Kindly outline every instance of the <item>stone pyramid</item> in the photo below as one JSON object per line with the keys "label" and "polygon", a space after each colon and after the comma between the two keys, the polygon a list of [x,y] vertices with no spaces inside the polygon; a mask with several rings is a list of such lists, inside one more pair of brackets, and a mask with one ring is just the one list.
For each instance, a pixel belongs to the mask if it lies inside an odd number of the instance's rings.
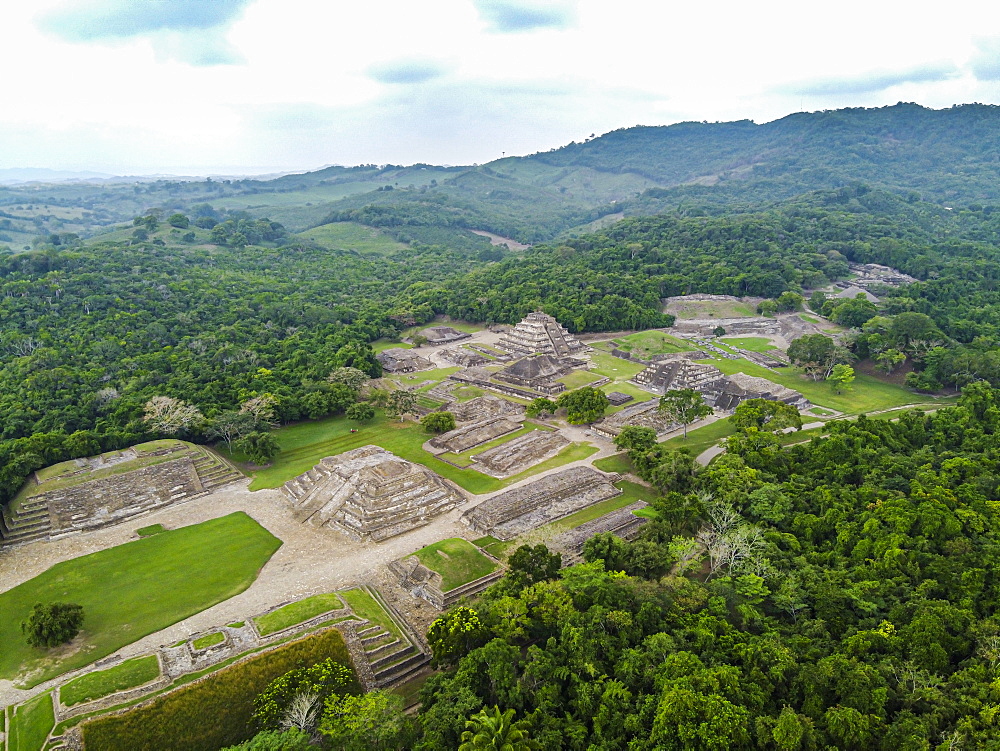
{"label": "stone pyramid", "polygon": [[550,354],[559,357],[565,357],[586,349],[582,344],[551,316],[540,312],[535,312],[530,314],[512,329],[504,334],[496,344],[501,348],[516,354]]}

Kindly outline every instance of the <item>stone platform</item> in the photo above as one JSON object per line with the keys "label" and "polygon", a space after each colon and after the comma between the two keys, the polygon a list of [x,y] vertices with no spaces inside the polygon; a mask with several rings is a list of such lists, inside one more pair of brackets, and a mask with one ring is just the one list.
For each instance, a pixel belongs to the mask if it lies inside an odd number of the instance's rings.
{"label": "stone platform", "polygon": [[505,478],[519,473],[557,454],[571,442],[554,431],[534,430],[475,456],[475,460],[472,468],[496,478]]}

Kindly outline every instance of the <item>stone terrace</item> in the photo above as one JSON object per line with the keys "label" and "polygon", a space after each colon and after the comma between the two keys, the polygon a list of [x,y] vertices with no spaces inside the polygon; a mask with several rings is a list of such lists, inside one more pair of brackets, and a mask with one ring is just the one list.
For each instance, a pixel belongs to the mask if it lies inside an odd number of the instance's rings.
{"label": "stone terrace", "polygon": [[454,453],[460,453],[520,429],[521,425],[506,418],[499,417],[467,425],[445,433],[431,440],[430,445],[436,449]]}
{"label": "stone terrace", "polygon": [[463,502],[463,497],[437,474],[422,466],[406,461],[379,447],[370,445],[335,456],[324,458],[315,468],[284,484],[283,492],[293,505],[293,511],[300,520],[336,529],[356,539],[369,539],[377,542],[427,524],[435,516]]}
{"label": "stone terrace", "polygon": [[636,516],[633,512],[649,506],[645,501],[638,501],[623,508],[611,512],[557,536],[550,542],[549,547],[563,553],[563,566],[572,565],[582,560],[582,549],[587,540],[601,533],[611,533],[624,540],[633,539],[639,532],[643,524],[649,521],[647,518]]}
{"label": "stone terrace", "polygon": [[504,478],[518,473],[557,454],[571,442],[556,432],[540,430],[535,430],[520,436],[475,456],[474,469],[497,478]]}
{"label": "stone terrace", "polygon": [[680,426],[658,411],[659,400],[651,400],[628,407],[617,413],[610,415],[592,426],[592,430],[599,435],[612,439],[618,435],[624,427],[629,425],[652,428],[660,436]]}
{"label": "stone terrace", "polygon": [[505,541],[511,540],[529,531],[599,502],[619,495],[622,491],[612,484],[617,476],[605,474],[589,467],[573,467],[494,496],[465,513],[461,519],[479,534],[490,535]]}
{"label": "stone terrace", "polygon": [[458,422],[473,422],[502,417],[507,417],[517,420],[523,419],[525,410],[523,406],[498,397],[486,395],[474,398],[466,402],[453,405],[450,409]]}

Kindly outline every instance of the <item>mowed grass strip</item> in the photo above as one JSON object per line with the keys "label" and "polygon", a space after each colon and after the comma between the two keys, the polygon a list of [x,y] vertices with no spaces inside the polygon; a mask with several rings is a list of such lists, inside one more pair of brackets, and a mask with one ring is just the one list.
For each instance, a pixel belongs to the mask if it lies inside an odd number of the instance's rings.
{"label": "mowed grass strip", "polygon": [[[242,742],[256,733],[252,719],[254,699],[271,681],[293,669],[312,665],[329,657],[352,669],[347,649],[339,632],[330,630],[282,646],[212,673],[203,680],[162,695],[147,705],[118,715],[108,715],[83,723],[82,731],[86,748],[104,751],[132,751],[136,749],[155,749],[159,751],[212,751]],[[349,687],[350,693],[357,693],[359,688],[356,683]]]}
{"label": "mowed grass strip", "polygon": [[[198,524],[165,532],[57,564],[34,578],[0,595],[0,677],[16,679],[29,686],[92,662],[124,646],[242,592],[255,580],[259,571],[282,543],[242,511]],[[80,603],[84,610],[83,630],[71,646],[47,650],[28,647],[19,628],[36,602],[58,602]]]}
{"label": "mowed grass strip", "polygon": [[54,708],[50,691],[39,696],[14,709],[10,724],[7,743],[7,751],[41,751],[55,723]]}
{"label": "mowed grass strip", "polygon": [[291,626],[299,624],[323,613],[344,608],[345,604],[336,593],[322,593],[289,604],[253,619],[259,633],[264,636],[280,631]]}
{"label": "mowed grass strip", "polygon": [[221,632],[213,632],[194,640],[191,647],[196,650],[200,650],[221,643],[225,640],[225,635]]}
{"label": "mowed grass strip", "polygon": [[437,542],[414,553],[425,567],[440,574],[442,578],[442,591],[446,592],[492,573],[496,570],[497,564],[481,552],[478,547],[461,538],[451,538]]}
{"label": "mowed grass strip", "polygon": [[159,663],[155,654],[127,660],[109,669],[88,673],[67,683],[60,688],[60,699],[62,704],[67,707],[104,697],[113,693],[145,684],[157,678],[160,673]]}

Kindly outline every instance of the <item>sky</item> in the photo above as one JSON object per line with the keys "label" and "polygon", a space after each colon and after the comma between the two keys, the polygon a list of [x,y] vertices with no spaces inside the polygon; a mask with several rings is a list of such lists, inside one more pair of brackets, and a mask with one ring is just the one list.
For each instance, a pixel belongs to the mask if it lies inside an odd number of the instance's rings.
{"label": "sky", "polygon": [[0,3],[0,65],[6,72],[0,103],[0,169],[32,167],[120,174],[254,174],[315,169],[332,164],[471,164],[547,150],[620,128],[691,121],[773,120],[794,112],[914,102],[936,108],[971,102],[1000,104],[1000,3],[959,0],[933,6],[893,0],[845,0],[834,4],[776,0],[701,3],[655,0],[369,0],[36,0]]}

